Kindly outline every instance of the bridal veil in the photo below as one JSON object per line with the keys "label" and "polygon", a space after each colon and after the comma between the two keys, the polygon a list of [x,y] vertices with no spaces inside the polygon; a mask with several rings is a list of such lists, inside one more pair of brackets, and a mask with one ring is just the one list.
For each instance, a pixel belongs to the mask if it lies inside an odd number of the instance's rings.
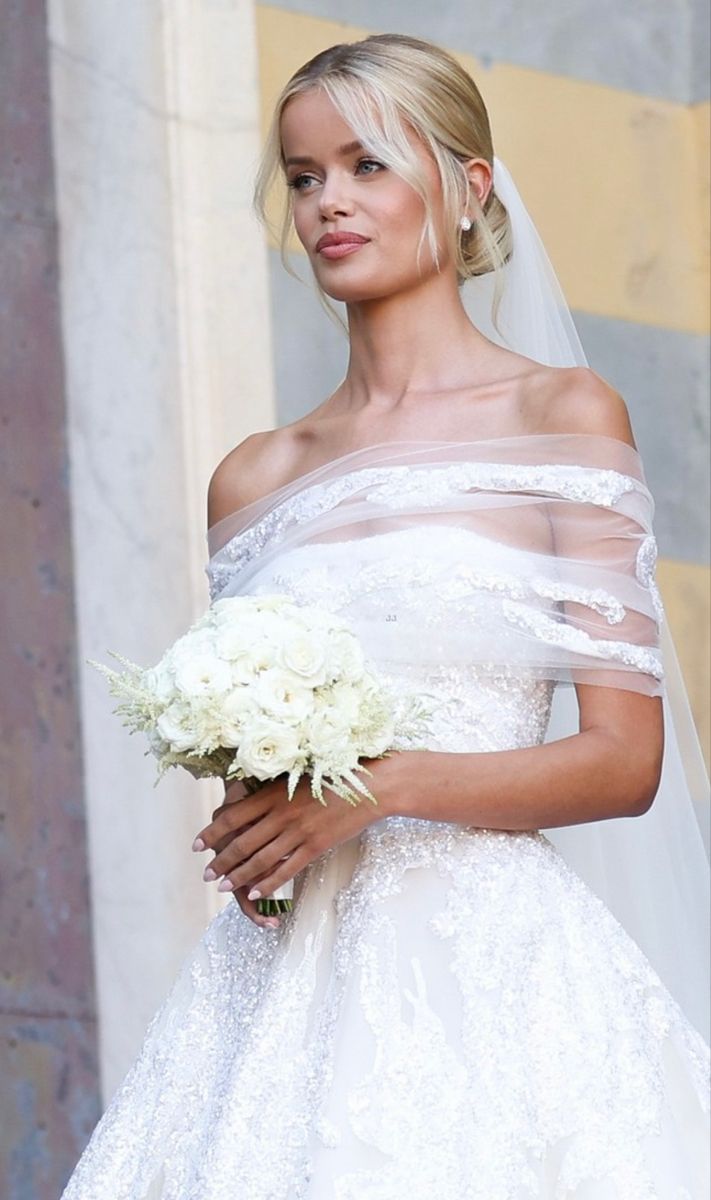
{"label": "bridal veil", "polygon": [[[709,781],[674,643],[661,599],[657,593],[664,689],[665,746],[662,779],[652,807],[642,817],[573,826],[545,832],[634,937],[694,1023],[709,1041],[709,911],[709,826],[710,818]],[[572,316],[541,239],[506,166],[494,158],[494,188],[507,209],[512,226],[514,253],[504,269],[507,276],[498,321],[510,348],[551,366],[588,365]],[[577,731],[577,706],[573,687],[558,688],[546,741]],[[475,324],[494,340],[500,341],[490,323],[489,277],[481,276],[467,284],[467,308]],[[648,544],[648,571],[653,572],[656,542]]]}

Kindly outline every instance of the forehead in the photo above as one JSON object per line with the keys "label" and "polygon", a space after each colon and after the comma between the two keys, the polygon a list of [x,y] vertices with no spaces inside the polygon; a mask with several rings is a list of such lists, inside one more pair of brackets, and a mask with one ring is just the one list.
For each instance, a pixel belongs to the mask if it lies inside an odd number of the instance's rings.
{"label": "forehead", "polygon": [[320,89],[313,89],[290,98],[283,110],[280,122],[280,130],[282,146],[285,155],[308,153],[308,148],[315,144],[325,145],[329,143],[347,143],[357,139],[357,134],[344,119],[327,94]]}
{"label": "forehead", "polygon": [[[360,144],[357,133],[341,114],[327,94],[321,88],[314,88],[290,98],[282,111],[280,122],[280,132],[282,148],[285,160],[295,157],[301,159],[328,153],[338,157],[364,149]],[[422,149],[419,137],[406,121],[402,121],[405,134],[416,153]],[[379,126],[380,121],[376,110],[374,115]]]}

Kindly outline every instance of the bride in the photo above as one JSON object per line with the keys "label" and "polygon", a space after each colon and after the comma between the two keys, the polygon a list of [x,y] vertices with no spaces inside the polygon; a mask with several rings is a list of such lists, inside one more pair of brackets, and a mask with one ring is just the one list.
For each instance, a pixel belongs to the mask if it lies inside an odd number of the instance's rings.
{"label": "bride", "polygon": [[[278,592],[328,608],[349,620],[378,670],[401,693],[428,696],[431,712],[424,743],[401,738],[389,756],[366,761],[376,802],[317,804],[303,779],[289,803],[283,776],[246,798],[235,783],[192,848],[212,853],[203,878],[235,899],[212,920],[149,1026],[142,1050],[98,1125],[64,1192],[64,1200],[426,1200],[700,1200],[708,1195],[709,1048],[700,1028],[707,996],[704,906],[709,873],[701,832],[705,783],[654,572],[653,504],[623,398],[587,366],[564,299],[509,173],[494,155],[487,111],[475,83],[450,55],[428,42],[388,33],[326,50],[296,72],[279,97],[257,184],[258,210],[278,170],[288,186],[288,215],[312,265],[319,295],[345,302],[350,354],[345,378],[327,400],[294,424],[248,436],[214,471],[208,499],[210,597]],[[257,902],[293,881],[293,911],[263,916]],[[467,312],[461,288],[476,289]]]}

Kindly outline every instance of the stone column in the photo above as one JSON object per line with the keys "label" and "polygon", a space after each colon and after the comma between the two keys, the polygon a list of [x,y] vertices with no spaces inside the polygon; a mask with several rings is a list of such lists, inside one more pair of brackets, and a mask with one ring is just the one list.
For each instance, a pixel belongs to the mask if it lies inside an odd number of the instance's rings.
{"label": "stone column", "polygon": [[197,784],[184,773],[173,772],[153,791],[155,765],[138,737],[130,739],[115,718],[105,682],[84,660],[108,660],[109,648],[148,665],[206,605],[205,492],[213,466],[249,431],[274,424],[264,242],[249,210],[253,162],[258,151],[256,75],[251,3],[82,4],[51,0],[50,13],[54,147],[59,199],[63,336],[65,346],[82,719],[103,1100],[110,1098],[140,1044],[147,1022],[166,994],[181,961],[215,910],[215,892],[201,881],[202,858],[191,854],[190,844],[222,793],[218,785]]}
{"label": "stone column", "polygon": [[0,982],[0,1196],[53,1199],[99,1114],[96,1030],[76,657],[77,635],[72,560],[64,372],[60,325],[57,232],[51,140],[45,4],[37,2],[21,5],[4,0],[0,5],[0,153],[3,171],[0,198],[0,473],[3,483],[0,559],[2,566],[0,663],[2,682],[2,737],[0,741],[0,820],[2,824]]}

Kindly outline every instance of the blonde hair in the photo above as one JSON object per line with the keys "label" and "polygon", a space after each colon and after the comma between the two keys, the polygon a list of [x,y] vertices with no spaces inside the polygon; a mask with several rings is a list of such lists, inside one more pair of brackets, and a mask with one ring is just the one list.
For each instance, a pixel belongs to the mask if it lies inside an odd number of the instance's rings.
{"label": "blonde hair", "polygon": [[[446,238],[460,287],[471,277],[495,271],[492,317],[494,325],[503,289],[501,269],[512,253],[510,221],[505,207],[492,187],[482,208],[463,164],[470,158],[484,158],[493,169],[494,151],[488,113],[474,80],[451,55],[431,42],[400,34],[388,33],[369,36],[360,41],[331,46],[307,62],[289,79],[277,100],[254,184],[254,207],[258,217],[279,243],[282,265],[297,278],[287,259],[287,244],[293,225],[293,190],[287,187],[280,231],[273,229],[267,217],[266,198],[275,177],[285,168],[280,126],[283,110],[291,98],[320,87],[364,146],[409,183],[422,198],[426,214],[418,246],[417,263],[426,236],[437,269],[439,265],[429,181],[405,133],[404,118],[430,151],[439,173]],[[342,329],[347,328],[315,279],[321,303]],[[467,207],[476,215],[470,231],[462,231],[459,220]]]}

